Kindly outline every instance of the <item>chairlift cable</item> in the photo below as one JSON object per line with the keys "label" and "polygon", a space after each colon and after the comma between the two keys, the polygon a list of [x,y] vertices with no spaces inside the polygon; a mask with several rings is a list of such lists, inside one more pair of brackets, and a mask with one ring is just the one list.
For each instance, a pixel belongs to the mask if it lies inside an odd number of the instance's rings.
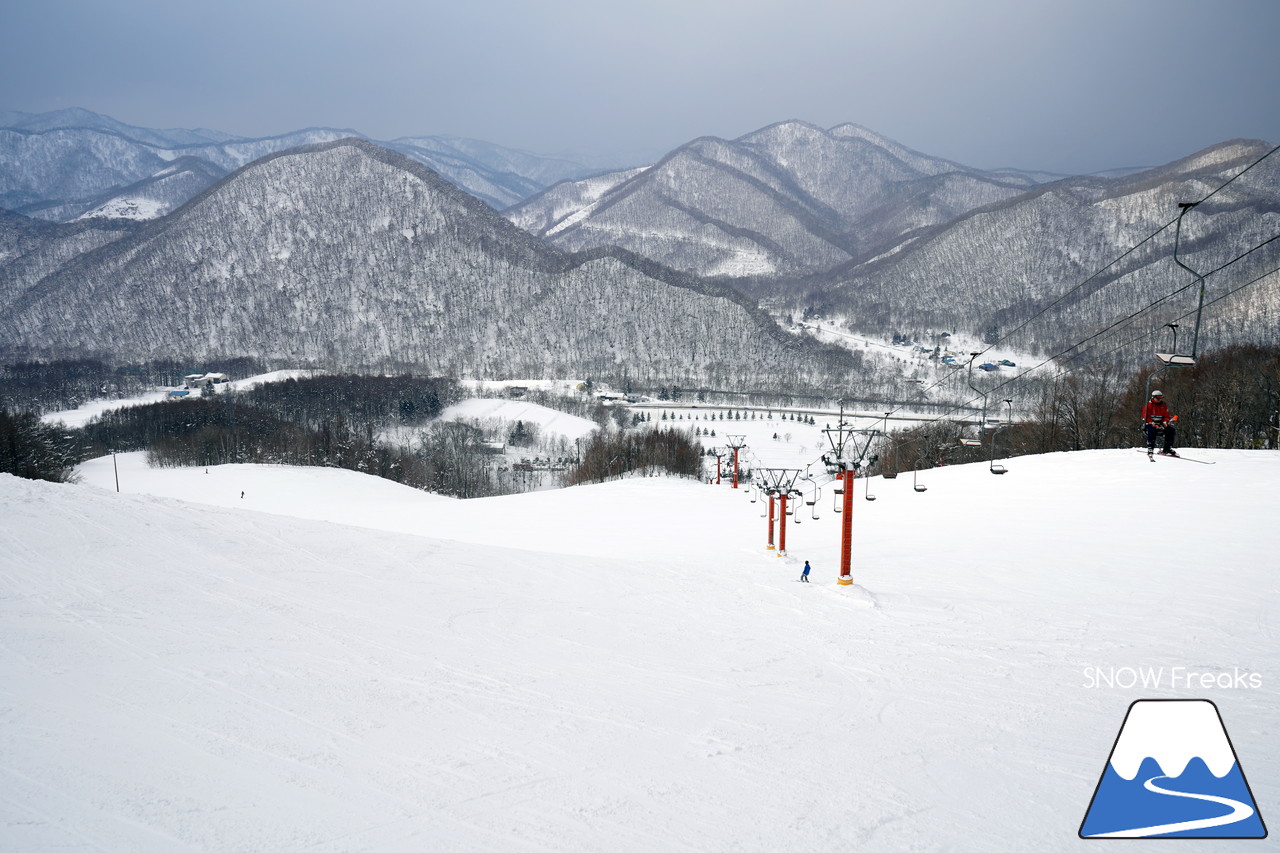
{"label": "chairlift cable", "polygon": [[[1080,282],[1018,326],[998,339],[979,354],[984,354],[1008,339],[1093,280],[1178,222],[1180,216],[1172,219],[1109,263]],[[1192,208],[1208,200],[1265,160],[1280,150],[1280,145],[1277,145],[1196,202],[1191,203]],[[1103,289],[1115,281],[1102,285]]]}
{"label": "chairlift cable", "polygon": [[[1175,217],[1110,262],[1068,290],[1035,314],[980,352],[979,356],[985,354],[1011,338],[1015,334],[1076,292],[1081,288],[1149,242],[1178,222],[1179,217]],[[1223,190],[1245,174],[1280,150],[1279,144],[1268,151],[1196,202],[1192,203],[1192,207],[1201,204]],[[1238,261],[1252,252],[1280,238],[1280,235],[1276,235],[1219,267],[1204,274],[1207,277]],[[1131,319],[1141,313],[1189,289],[1194,284],[1189,284],[1163,297],[1125,319]],[[948,377],[944,377],[921,391],[922,395],[945,383]],[[1113,326],[1082,342],[1078,346],[1104,333],[1118,324],[1113,324]],[[1102,286],[1104,289],[1119,278]],[[1026,371],[1014,379],[1016,379],[1032,371]],[[1044,362],[1031,369],[1033,370],[1043,366]],[[901,407],[891,411],[896,412],[902,411]]]}
{"label": "chairlift cable", "polygon": [[[1248,287],[1253,285],[1270,276],[1280,273],[1280,267],[1276,267],[1205,303],[1206,308],[1232,296]],[[1095,358],[1099,358],[1119,351],[1157,333],[1158,329],[1152,329],[1126,341],[1113,349],[1098,354]],[[1187,319],[1196,312],[1191,311],[1174,319],[1175,321]],[[1075,368],[1064,368],[1050,378],[1056,378]]]}
{"label": "chairlift cable", "polygon": [[[989,389],[988,395],[1024,378],[1050,363],[1099,338],[1170,298],[1188,290],[1194,283],[1182,286],[1100,331],[1068,347]],[[1265,246],[1280,239],[1279,233],[1206,273],[1205,277],[1219,272]],[[970,406],[980,398],[973,397],[954,406],[933,419],[918,424],[912,431],[940,422],[952,414]],[[1277,267],[1206,303],[1204,307],[1208,307],[1280,271]],[[1155,333],[1153,329],[1112,350],[1107,355]],[[1177,317],[1175,321],[1187,319],[1195,314],[1194,310]],[[1055,377],[1071,371],[1071,367],[1058,372]]]}

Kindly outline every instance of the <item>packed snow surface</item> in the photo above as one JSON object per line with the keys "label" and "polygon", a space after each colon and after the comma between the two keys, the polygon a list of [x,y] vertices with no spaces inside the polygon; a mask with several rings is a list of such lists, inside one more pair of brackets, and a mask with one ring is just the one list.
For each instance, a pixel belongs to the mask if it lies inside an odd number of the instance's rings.
{"label": "packed snow surface", "polygon": [[102,205],[87,212],[78,218],[82,220],[97,218],[115,219],[148,220],[157,218],[169,212],[170,204],[159,200],[142,197],[121,197],[113,199]]}
{"label": "packed snow surface", "polygon": [[[929,470],[912,475],[860,484],[853,512],[853,587],[835,584],[840,534],[829,491],[787,528],[787,557],[766,549],[766,521],[746,490],[656,477],[469,502],[439,498],[341,470],[272,468],[146,469],[138,456],[119,456],[120,494],[109,458],[86,465],[80,486],[0,478],[0,819],[4,850],[213,851],[1071,850],[1129,704],[1140,697],[1214,700],[1265,820],[1280,800],[1276,686],[1280,683],[1280,534],[1271,519],[1280,496],[1280,454],[1263,451],[1186,451],[1214,466],[1117,450],[1011,459],[997,478],[983,464]],[[1258,687],[1169,681],[1100,683],[1097,672],[1180,667],[1191,672],[1261,674]],[[1180,841],[1180,851],[1216,849],[1212,840]],[[805,558],[813,564],[812,584],[797,582]]]}
{"label": "packed snow surface", "polygon": [[440,420],[471,422],[486,422],[490,421],[515,423],[521,421],[527,424],[536,425],[545,432],[562,436],[571,440],[587,436],[596,431],[598,425],[592,421],[537,404],[523,401],[481,398],[473,398],[462,401],[443,410],[440,415]]}

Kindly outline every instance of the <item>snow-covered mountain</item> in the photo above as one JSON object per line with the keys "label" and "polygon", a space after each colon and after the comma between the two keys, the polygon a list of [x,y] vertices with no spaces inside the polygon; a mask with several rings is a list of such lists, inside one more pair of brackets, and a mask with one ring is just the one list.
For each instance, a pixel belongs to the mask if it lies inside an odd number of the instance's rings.
{"label": "snow-covered mountain", "polygon": [[504,212],[513,222],[570,251],[615,244],[671,266],[701,275],[784,277],[824,271],[851,260],[869,258],[913,231],[945,222],[972,209],[1018,195],[1045,177],[1012,171],[988,173],[920,153],[850,123],[826,130],[798,121],[784,121],[731,141],[706,136],[675,150],[652,167],[552,187]]}
{"label": "snow-covered mountain", "polygon": [[111,191],[108,197],[97,203],[92,199],[79,202],[77,206],[92,205],[79,218],[147,220],[156,218],[172,211],[225,175],[227,171],[200,157],[184,156],[172,161],[153,175],[127,187]]}
{"label": "snow-covered mountain", "polygon": [[[1156,309],[1142,315],[1136,333],[1174,322],[1196,308],[1195,276],[1174,264],[1175,227],[1166,227],[1178,217],[1180,203],[1203,199],[1275,147],[1262,141],[1238,140],[1221,144],[1165,166],[1120,178],[1081,177],[1042,185],[935,226],[912,232],[874,259],[845,266],[799,286],[792,303],[846,316],[870,329],[962,329],[979,335],[988,328],[1007,330],[1087,281],[1023,336],[1028,345],[1050,350],[1098,331],[1156,301]],[[1280,156],[1275,154],[1186,215],[1181,234],[1181,260],[1203,274],[1233,263],[1210,281],[1207,294],[1211,300],[1280,265],[1280,243],[1268,243],[1280,229]],[[1205,338],[1220,346],[1236,341],[1275,342],[1280,336],[1274,305],[1280,302],[1280,283],[1274,275],[1215,306],[1205,315]],[[1193,290],[1171,299],[1171,291],[1184,286]]]}
{"label": "snow-covered mountain", "polygon": [[0,111],[0,127],[39,133],[52,130],[81,128],[99,130],[160,148],[169,148],[231,141],[239,138],[232,134],[205,128],[193,129],[162,129],[146,128],[127,124],[110,117],[81,108],[68,108],[42,113],[28,113],[16,111]]}
{"label": "snow-covered mountain", "polygon": [[[52,221],[69,221],[91,211],[99,217],[118,211],[126,218],[137,218],[149,211],[158,216],[198,193],[221,176],[260,157],[295,147],[350,137],[368,138],[352,130],[313,127],[267,138],[250,139],[208,130],[158,130],[134,127],[80,108],[41,114],[0,113],[0,207]],[[555,182],[595,171],[593,166],[564,157],[537,155],[475,140],[427,135],[378,144],[401,151],[494,207],[504,208]],[[203,185],[189,179],[186,197],[179,195],[175,181],[152,193],[149,186],[178,160],[186,161],[187,178],[205,177]]]}
{"label": "snow-covered mountain", "polygon": [[[1158,168],[1073,177],[1007,170],[984,172],[914,151],[852,123],[825,130],[800,122],[783,122],[732,141],[704,137],[676,150],[652,167],[557,184],[504,212],[513,222],[564,249],[618,245],[687,272],[735,278],[732,284],[782,310],[845,318],[853,329],[875,335],[946,329],[988,339],[1023,323],[1098,271],[1104,271],[1025,332],[1019,344],[1030,351],[1054,352],[1162,299],[1159,310],[1143,313],[1133,331],[1148,334],[1172,322],[1191,327],[1194,298],[1171,299],[1170,291],[1196,280],[1173,263],[1173,227],[1131,255],[1125,254],[1178,215],[1179,203],[1202,199],[1274,147],[1257,139],[1228,141]],[[1280,265],[1280,244],[1265,245],[1280,225],[1280,156],[1275,157],[1187,216],[1182,235],[1183,261],[1206,273],[1232,261],[1214,294],[1220,296]],[[1280,333],[1273,306],[1280,298],[1280,285],[1273,278],[1216,304],[1205,318],[1204,338],[1217,346],[1239,341],[1272,342]],[[1148,339],[1140,347],[1148,353],[1157,344]]]}
{"label": "snow-covered mountain", "polygon": [[0,333],[0,349],[12,356],[100,353],[115,361],[160,357],[209,358],[239,355],[348,368],[408,365],[441,375],[549,377],[590,376],[677,384],[789,388],[848,382],[858,358],[786,334],[744,296],[615,250],[568,256],[512,225],[484,204],[405,156],[357,139],[345,139],[263,157],[236,171],[172,214],[146,223],[107,225],[94,218],[69,226],[44,226],[12,216],[0,220],[0,245],[11,247],[0,271],[0,309],[8,315]]}

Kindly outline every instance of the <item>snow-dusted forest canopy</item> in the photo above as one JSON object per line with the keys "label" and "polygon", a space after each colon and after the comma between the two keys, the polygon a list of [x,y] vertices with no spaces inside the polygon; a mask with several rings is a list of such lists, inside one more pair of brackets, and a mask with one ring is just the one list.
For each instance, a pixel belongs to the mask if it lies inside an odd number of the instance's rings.
{"label": "snow-dusted forest canopy", "polygon": [[[698,138],[651,165],[543,186],[573,171],[568,164],[467,140],[422,137],[395,141],[396,152],[324,129],[253,141],[209,131],[146,131],[91,114],[25,116],[4,131],[11,155],[0,156],[8,208],[37,184],[49,205],[92,202],[100,215],[56,225],[0,210],[0,359],[10,362],[92,357],[114,365],[249,359],[261,364],[478,377],[594,377],[627,388],[683,387],[712,395],[790,394],[934,406],[955,401],[965,389],[943,381],[944,333],[1057,365],[1139,365],[1173,344],[1170,323],[1179,325],[1183,349],[1190,343],[1202,274],[1205,306],[1196,343],[1201,348],[1277,341],[1280,292],[1280,160],[1265,142],[1228,141],[1159,168],[1074,178],[1013,170],[983,171],[914,151],[862,127],[781,122],[734,140]],[[410,147],[461,163],[466,157],[521,177],[521,202],[497,217],[488,196],[435,163],[433,172]],[[236,168],[179,207],[186,187]],[[897,351],[878,357],[865,341],[892,341]],[[1204,199],[1174,228],[1179,205]]]}

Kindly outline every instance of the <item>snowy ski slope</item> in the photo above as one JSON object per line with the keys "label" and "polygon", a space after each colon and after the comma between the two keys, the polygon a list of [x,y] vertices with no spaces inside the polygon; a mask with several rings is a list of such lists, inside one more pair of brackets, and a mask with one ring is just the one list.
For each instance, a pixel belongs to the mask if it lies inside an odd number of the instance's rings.
{"label": "snowy ski slope", "polygon": [[[1279,453],[1259,451],[1187,451],[1216,465],[1156,459],[1126,449],[1011,459],[1002,478],[975,464],[922,472],[928,492],[914,493],[910,476],[869,482],[877,501],[855,501],[853,588],[835,585],[839,533],[827,491],[817,520],[789,526],[787,558],[767,551],[761,507],[740,490],[660,477],[465,502],[432,496],[346,471],[243,466],[149,471],[138,456],[121,455],[118,495],[110,458],[85,465],[83,485],[53,485],[0,476],[0,846],[7,850],[254,851],[1061,850],[1081,845],[1076,833],[1130,702],[1139,698],[1209,698],[1217,703],[1264,819],[1276,820],[1280,775],[1276,715],[1280,669]],[[1171,683],[1172,671],[1257,674],[1258,687]],[[1099,683],[1097,673],[1129,669],[1164,673],[1149,687]],[[1177,851],[1218,849],[1220,842],[1188,840]],[[813,563],[812,585],[796,582],[803,559]]]}

